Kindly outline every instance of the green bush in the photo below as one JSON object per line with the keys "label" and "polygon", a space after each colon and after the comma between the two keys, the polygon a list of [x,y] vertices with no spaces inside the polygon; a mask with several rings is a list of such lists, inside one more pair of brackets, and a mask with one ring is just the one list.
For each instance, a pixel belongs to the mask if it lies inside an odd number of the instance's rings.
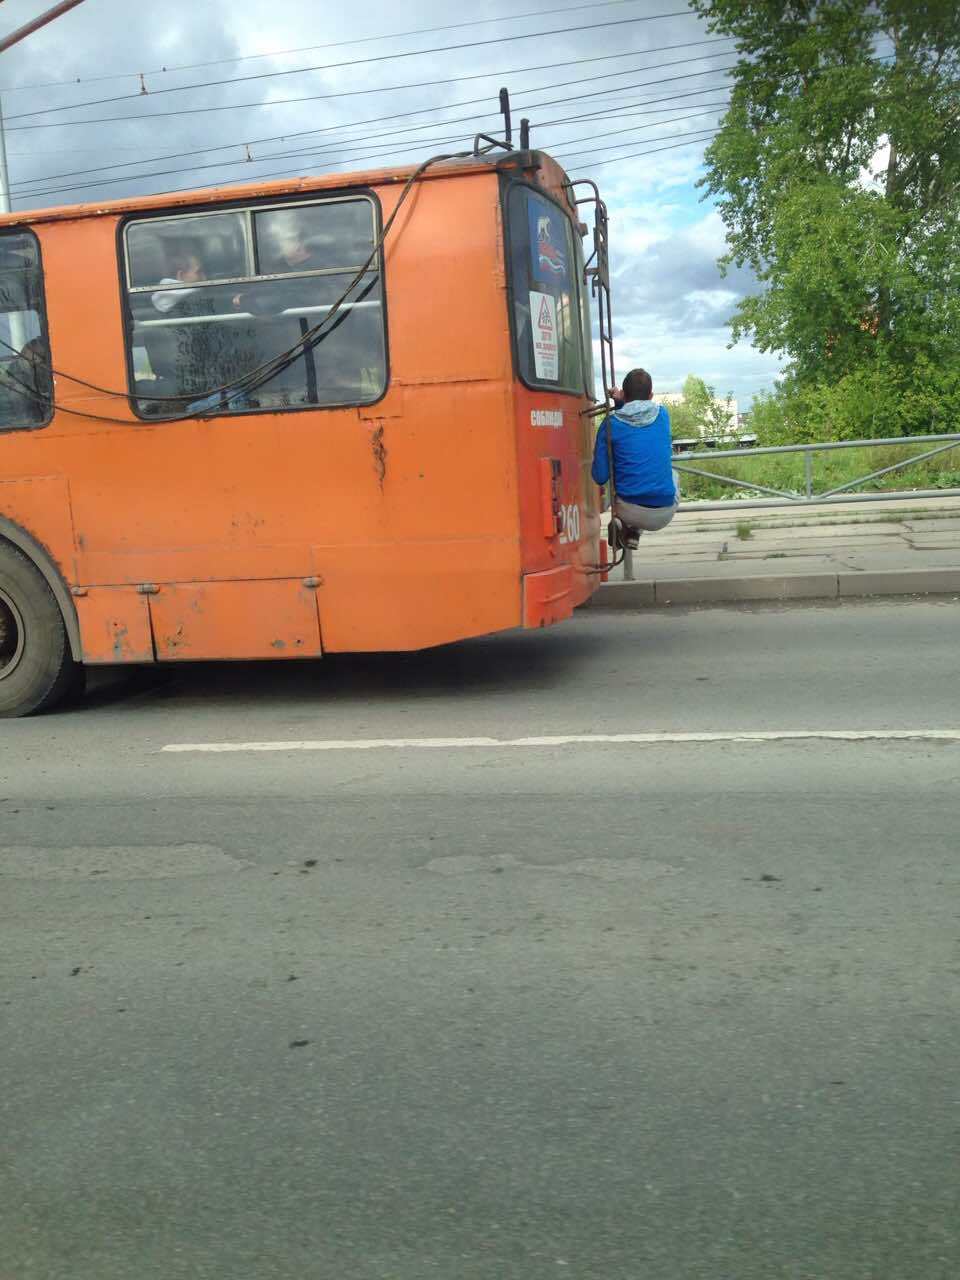
{"label": "green bush", "polygon": [[845,374],[834,383],[822,381],[804,386],[787,378],[777,392],[759,397],[753,404],[751,425],[762,445],[877,438],[960,431],[960,351],[950,364],[938,363],[921,354],[908,367],[895,365],[878,353],[876,359]]}

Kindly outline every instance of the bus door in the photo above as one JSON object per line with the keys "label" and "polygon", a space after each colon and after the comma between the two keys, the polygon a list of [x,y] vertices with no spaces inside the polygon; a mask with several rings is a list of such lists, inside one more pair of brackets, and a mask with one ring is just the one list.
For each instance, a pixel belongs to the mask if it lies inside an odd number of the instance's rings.
{"label": "bus door", "polygon": [[566,617],[594,591],[598,578],[590,571],[598,563],[599,518],[595,487],[590,480],[593,435],[591,421],[583,412],[593,400],[593,377],[589,313],[582,285],[583,253],[569,212],[543,190],[514,181],[505,192],[509,292],[517,377],[515,396],[520,480],[522,564],[525,581],[524,625],[537,626]]}

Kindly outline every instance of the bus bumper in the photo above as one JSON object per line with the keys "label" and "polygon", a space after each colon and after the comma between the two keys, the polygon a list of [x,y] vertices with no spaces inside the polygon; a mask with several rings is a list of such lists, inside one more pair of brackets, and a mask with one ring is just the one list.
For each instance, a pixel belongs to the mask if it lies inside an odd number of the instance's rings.
{"label": "bus bumper", "polygon": [[572,566],[567,565],[547,571],[523,576],[523,627],[528,628],[541,628],[571,617],[574,609],[574,574]]}

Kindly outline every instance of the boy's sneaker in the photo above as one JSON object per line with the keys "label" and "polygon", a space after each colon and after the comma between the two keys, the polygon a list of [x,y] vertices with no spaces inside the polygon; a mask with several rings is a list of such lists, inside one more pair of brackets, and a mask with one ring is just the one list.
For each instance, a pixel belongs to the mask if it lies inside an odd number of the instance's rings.
{"label": "boy's sneaker", "polygon": [[608,544],[611,548],[622,547],[624,544],[625,530],[622,522],[619,518],[614,516],[610,520],[607,537]]}
{"label": "boy's sneaker", "polygon": [[639,545],[640,531],[632,528],[628,528],[624,530],[624,545],[629,549],[634,550],[638,549]]}

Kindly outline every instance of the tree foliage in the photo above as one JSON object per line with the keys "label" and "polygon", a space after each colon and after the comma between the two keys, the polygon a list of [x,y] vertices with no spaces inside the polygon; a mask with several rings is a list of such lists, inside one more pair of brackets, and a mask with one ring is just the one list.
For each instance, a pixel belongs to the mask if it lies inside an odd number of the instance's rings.
{"label": "tree foliage", "polygon": [[[799,404],[819,397],[847,415],[853,434],[890,411],[889,397],[921,392],[926,378],[949,399],[960,369],[960,9],[955,0],[691,0],[713,31],[737,38],[738,60],[729,109],[706,156],[705,189],[717,199],[731,251],[721,265],[750,264],[762,285],[761,292],[742,301],[733,320],[734,338],[750,335],[761,350],[786,354],[791,364],[783,395]],[[898,418],[900,429],[927,429],[928,398],[919,393]]]}
{"label": "tree foliage", "polygon": [[731,428],[729,411],[725,403],[718,398],[714,387],[708,386],[702,378],[690,373],[684,381],[682,388],[683,401],[670,405],[671,428],[674,439],[683,439],[701,435],[717,437],[729,434]]}

